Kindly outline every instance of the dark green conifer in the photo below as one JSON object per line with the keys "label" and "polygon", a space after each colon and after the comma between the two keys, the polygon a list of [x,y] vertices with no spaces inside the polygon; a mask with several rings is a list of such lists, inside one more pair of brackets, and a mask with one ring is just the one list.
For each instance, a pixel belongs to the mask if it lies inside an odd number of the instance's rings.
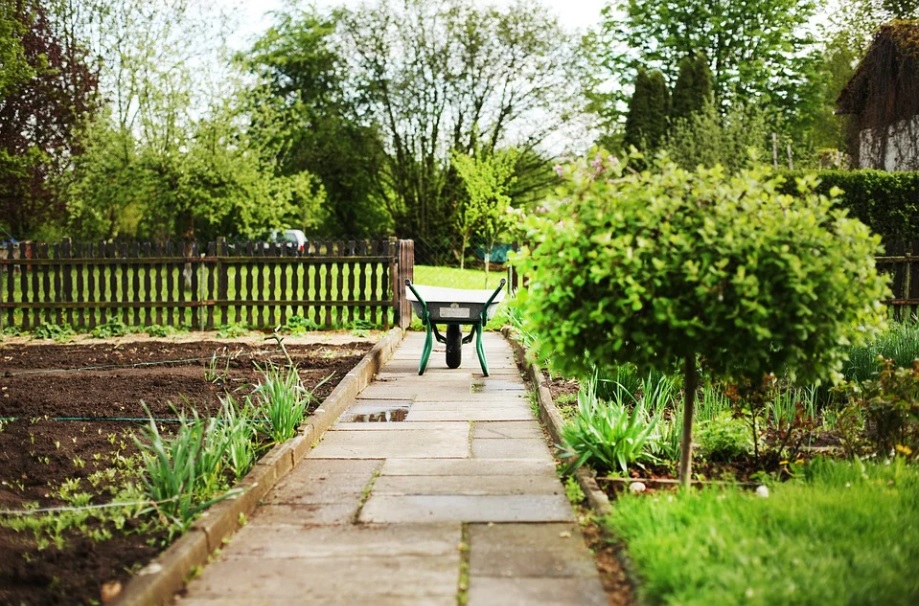
{"label": "dark green conifer", "polygon": [[652,152],[659,148],[667,131],[670,106],[670,96],[663,74],[658,69],[651,72],[640,69],[636,78],[635,87],[626,121],[623,143],[626,148],[633,146],[642,152]]}
{"label": "dark green conifer", "polygon": [[677,120],[689,118],[693,114],[702,110],[712,99],[712,75],[706,58],[701,52],[684,58],[680,61],[678,77],[674,86],[670,116],[672,124]]}

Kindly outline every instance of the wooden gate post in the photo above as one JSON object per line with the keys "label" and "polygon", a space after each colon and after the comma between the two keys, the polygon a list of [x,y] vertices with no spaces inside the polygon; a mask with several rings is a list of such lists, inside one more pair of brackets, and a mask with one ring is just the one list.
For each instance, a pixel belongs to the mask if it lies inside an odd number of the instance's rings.
{"label": "wooden gate post", "polygon": [[393,299],[394,322],[404,330],[410,325],[412,318],[412,308],[406,297],[404,284],[406,279],[413,280],[414,258],[414,241],[409,239],[403,239],[393,242],[390,271]]}

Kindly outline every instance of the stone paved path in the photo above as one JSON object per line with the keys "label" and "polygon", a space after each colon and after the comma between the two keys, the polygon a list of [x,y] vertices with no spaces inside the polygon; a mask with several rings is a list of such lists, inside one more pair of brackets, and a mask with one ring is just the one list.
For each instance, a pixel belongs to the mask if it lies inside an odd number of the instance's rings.
{"label": "stone paved path", "polygon": [[483,377],[472,345],[465,346],[463,366],[453,370],[446,368],[442,346],[436,346],[424,376],[416,375],[424,334],[410,332],[391,360],[311,452],[269,493],[247,524],[187,588],[186,595],[176,601],[183,606],[239,604],[385,604],[456,605],[464,597],[470,606],[523,604],[588,605],[607,603],[592,556],[583,542],[541,428],[536,421],[511,349],[499,333],[484,336],[491,376]]}

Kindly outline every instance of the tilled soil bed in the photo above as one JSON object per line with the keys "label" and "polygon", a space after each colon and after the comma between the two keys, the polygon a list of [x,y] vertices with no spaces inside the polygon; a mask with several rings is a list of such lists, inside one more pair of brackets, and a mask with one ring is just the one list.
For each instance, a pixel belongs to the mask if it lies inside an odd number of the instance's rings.
{"label": "tilled soil bed", "polygon": [[[251,392],[268,364],[288,365],[288,357],[298,367],[303,387],[314,392],[313,407],[317,406],[373,345],[372,339],[341,338],[313,344],[301,339],[285,339],[280,345],[274,338],[174,340],[140,339],[70,344],[0,343],[0,509],[7,520],[13,512],[36,506],[46,508],[61,506],[60,487],[68,483],[93,494],[92,504],[104,503],[108,498],[102,489],[90,487],[89,477],[138,452],[132,438],[150,413],[168,431],[177,409],[189,413],[193,408],[202,416],[214,415],[221,406],[220,398],[230,392],[238,401]],[[0,604],[93,604],[102,601],[102,585],[123,582],[164,548],[164,536],[137,532],[138,524],[128,521],[127,532],[111,531],[112,539],[89,539],[86,532],[65,531],[63,545],[40,545],[30,531],[16,532],[0,525]]]}

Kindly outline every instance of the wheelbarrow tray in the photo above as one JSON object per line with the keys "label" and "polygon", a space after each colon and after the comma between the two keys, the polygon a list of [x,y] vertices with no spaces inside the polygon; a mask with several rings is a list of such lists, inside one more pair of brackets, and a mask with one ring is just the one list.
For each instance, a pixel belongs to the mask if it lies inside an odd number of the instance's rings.
{"label": "wheelbarrow tray", "polygon": [[[447,345],[447,367],[458,368],[461,362],[461,354],[462,344],[475,340],[476,351],[484,376],[488,376],[488,368],[482,338],[485,326],[494,315],[500,302],[505,294],[503,290],[506,280],[502,279],[498,287],[491,290],[477,290],[417,285],[413,285],[410,280],[405,280],[407,300],[411,302],[415,313],[421,320],[427,332],[419,366],[419,375],[424,373],[433,345],[434,337],[438,341]],[[471,325],[472,329],[468,336],[463,337],[460,326],[464,324]],[[446,338],[437,328],[437,324],[447,324]]]}
{"label": "wheelbarrow tray", "polygon": [[[486,304],[488,304],[487,319],[494,317],[495,312],[505,293],[501,291],[492,300],[493,289],[485,290],[475,290],[428,286],[413,284],[414,288],[426,303],[432,321],[440,323],[466,323],[471,324],[478,321]],[[423,320],[423,306],[411,289],[407,289],[406,297],[412,304],[415,314]]]}

